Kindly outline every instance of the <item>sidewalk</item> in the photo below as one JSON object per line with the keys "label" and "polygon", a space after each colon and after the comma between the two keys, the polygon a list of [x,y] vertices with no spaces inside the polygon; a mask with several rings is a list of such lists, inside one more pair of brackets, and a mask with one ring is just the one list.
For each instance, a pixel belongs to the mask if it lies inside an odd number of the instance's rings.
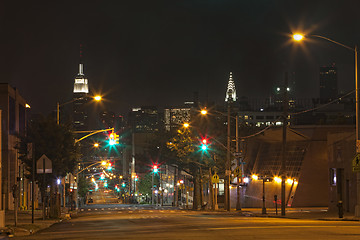
{"label": "sidewalk", "polygon": [[310,207],[306,208],[286,208],[285,216],[281,216],[281,209],[278,208],[277,215],[275,208],[266,208],[266,214],[262,214],[262,208],[244,208],[240,211],[236,211],[235,209],[231,209],[230,213],[235,213],[243,215],[241,216],[258,217],[280,218],[299,219],[321,220],[328,221],[360,221],[360,218],[355,218],[354,213],[344,212],[343,214],[343,218],[339,218],[338,212],[329,212],[326,208],[314,207]]}
{"label": "sidewalk", "polygon": [[48,219],[42,220],[42,210],[34,210],[34,224],[32,224],[32,210],[24,211],[18,211],[17,220],[17,225],[15,228],[15,220],[14,211],[7,210],[5,216],[5,228],[1,231],[6,232],[9,237],[16,236],[26,236],[34,233],[42,229],[47,228],[56,223],[62,220],[54,219]]}

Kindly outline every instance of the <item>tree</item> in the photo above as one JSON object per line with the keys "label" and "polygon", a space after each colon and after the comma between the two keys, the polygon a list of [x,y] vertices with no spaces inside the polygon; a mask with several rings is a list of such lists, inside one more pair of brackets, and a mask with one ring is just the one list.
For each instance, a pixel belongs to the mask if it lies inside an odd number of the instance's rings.
{"label": "tree", "polygon": [[[51,187],[51,192],[53,193],[56,186],[55,182],[57,178],[62,178],[68,173],[73,171],[80,156],[78,144],[75,144],[75,138],[70,124],[62,124],[58,125],[54,119],[50,117],[41,117],[41,118],[31,122],[27,130],[27,136],[22,137],[18,147],[19,149],[19,157],[26,165],[29,175],[26,177],[31,177],[33,162],[40,158],[44,153],[52,162],[52,174],[45,174],[45,186],[43,183],[43,174],[35,174],[36,181],[43,191],[49,184]],[[28,143],[32,143],[34,152],[32,156],[28,151]],[[57,215],[60,213],[55,213],[53,214]]]}
{"label": "tree", "polygon": [[88,182],[84,176],[80,175],[78,181],[78,193],[79,197],[83,198],[83,199],[85,198],[87,193],[88,193],[90,187],[90,183]]}
{"label": "tree", "polygon": [[198,207],[200,198],[199,197],[200,192],[199,191],[199,168],[200,158],[199,151],[196,150],[197,143],[196,138],[193,133],[189,128],[184,127],[184,128],[178,130],[177,135],[171,139],[168,143],[168,148],[176,153],[178,159],[178,163],[182,168],[186,168],[190,173],[193,177],[194,183],[193,209],[197,211]]}
{"label": "tree", "polygon": [[[153,196],[152,195],[152,174],[154,173],[148,173],[139,179],[138,186],[138,191],[143,195]],[[155,174],[154,179],[154,185],[159,186],[159,175],[157,174]]]}

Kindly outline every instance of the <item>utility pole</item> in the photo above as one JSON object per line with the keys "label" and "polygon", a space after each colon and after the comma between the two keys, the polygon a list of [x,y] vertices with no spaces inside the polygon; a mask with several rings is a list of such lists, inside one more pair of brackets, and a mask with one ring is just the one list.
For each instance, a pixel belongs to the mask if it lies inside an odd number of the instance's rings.
{"label": "utility pole", "polygon": [[34,202],[35,192],[35,152],[34,145],[35,144],[31,143],[29,145],[31,149],[32,161],[32,179],[31,192],[32,216],[32,225],[34,222],[34,209],[35,209],[34,205],[35,201]]}
{"label": "utility pole", "polygon": [[231,172],[230,168],[231,164],[231,154],[230,150],[231,146],[231,121],[230,117],[231,113],[231,107],[232,99],[230,96],[228,100],[227,117],[227,157],[225,167],[225,176],[224,187],[225,197],[224,210],[229,211],[230,211],[230,176]]}
{"label": "utility pole", "polygon": [[132,138],[132,154],[131,171],[131,179],[132,187],[131,191],[134,195],[135,197],[135,177],[136,173],[135,168],[135,133],[133,129]]}
{"label": "utility pole", "polygon": [[[239,156],[239,136],[238,121],[239,117],[237,113],[236,116],[236,151],[237,157],[236,155],[238,166],[239,168],[242,165],[241,160],[241,156]],[[237,197],[236,210],[241,210],[240,190],[240,180],[242,177],[243,172],[240,177],[238,174],[237,179],[238,179],[237,184]]]}
{"label": "utility pole", "polygon": [[153,170],[152,175],[152,185],[151,189],[152,193],[152,197],[151,200],[152,198],[151,202],[152,200],[152,205],[154,205],[154,174],[155,174]]}
{"label": "utility pole", "polygon": [[281,167],[280,171],[281,177],[281,215],[285,217],[285,197],[286,191],[285,187],[286,175],[286,135],[287,126],[288,110],[288,96],[287,92],[288,84],[288,74],[289,73],[285,72],[285,79],[283,93],[284,94],[283,99],[283,127],[282,146],[282,150]]}
{"label": "utility pole", "polygon": [[266,197],[265,192],[265,181],[267,181],[267,178],[263,177],[262,182],[263,180],[263,189],[262,187],[263,192],[262,195],[263,193],[262,200],[262,214],[266,214],[265,195]]}

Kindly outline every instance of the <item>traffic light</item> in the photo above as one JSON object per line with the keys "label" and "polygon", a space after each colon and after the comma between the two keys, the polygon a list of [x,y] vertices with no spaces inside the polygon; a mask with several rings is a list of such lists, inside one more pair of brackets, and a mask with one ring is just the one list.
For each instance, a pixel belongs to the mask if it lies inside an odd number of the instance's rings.
{"label": "traffic light", "polygon": [[110,162],[108,162],[107,166],[107,170],[110,171],[112,170],[112,163]]}
{"label": "traffic light", "polygon": [[122,187],[125,187],[126,186],[125,182],[122,182]]}
{"label": "traffic light", "polygon": [[200,145],[201,150],[205,151],[208,150],[208,140],[206,138],[202,138],[204,139],[201,139],[201,147]]}
{"label": "traffic light", "polygon": [[119,135],[115,133],[112,131],[109,135],[109,145],[114,145],[119,144]]}
{"label": "traffic light", "polygon": [[157,165],[154,165],[152,169],[153,173],[158,173],[158,169],[159,170]]}

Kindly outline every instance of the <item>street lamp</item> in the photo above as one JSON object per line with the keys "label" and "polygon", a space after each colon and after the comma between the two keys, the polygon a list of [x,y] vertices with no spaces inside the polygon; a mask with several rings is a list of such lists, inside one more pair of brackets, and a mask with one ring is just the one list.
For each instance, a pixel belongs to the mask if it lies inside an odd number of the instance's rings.
{"label": "street lamp", "polygon": [[[302,34],[298,33],[297,33],[293,35],[293,39],[297,41],[301,41],[302,40],[306,37],[314,37],[326,40],[335,44],[341,46],[354,52],[355,64],[355,87],[356,109],[356,155],[357,157],[360,153],[360,138],[359,129],[360,131],[359,124],[359,92],[358,71],[358,64],[357,49],[357,45],[354,46],[354,48],[338,42],[326,37],[318,35],[310,35],[306,36]],[[360,172],[357,172],[357,199],[355,209],[355,217],[360,217]]]}
{"label": "street lamp", "polygon": [[[63,106],[71,103],[79,99],[73,99],[70,101],[66,102],[62,104],[61,105],[58,101],[57,104],[57,123],[59,126],[60,122],[60,106]],[[94,100],[98,102],[102,100],[102,97],[99,95],[97,95],[93,97]]]}
{"label": "street lamp", "polygon": [[203,115],[206,115],[207,114],[207,110],[205,109],[203,109],[199,112]]}
{"label": "street lamp", "polygon": [[[229,211],[230,211],[230,204],[231,206],[230,199],[230,185],[231,165],[231,125],[231,110],[232,98],[230,97],[228,102],[227,103],[227,143],[226,147],[227,151],[225,166],[225,170],[224,189],[224,193],[225,197],[224,202],[224,210]],[[208,110],[204,109],[200,111],[202,115],[207,115],[207,111]],[[240,204],[236,204],[238,205],[238,209],[240,208]],[[238,185],[237,191],[239,191],[239,187]],[[236,125],[238,124],[236,121]],[[238,141],[236,144],[238,145]]]}

